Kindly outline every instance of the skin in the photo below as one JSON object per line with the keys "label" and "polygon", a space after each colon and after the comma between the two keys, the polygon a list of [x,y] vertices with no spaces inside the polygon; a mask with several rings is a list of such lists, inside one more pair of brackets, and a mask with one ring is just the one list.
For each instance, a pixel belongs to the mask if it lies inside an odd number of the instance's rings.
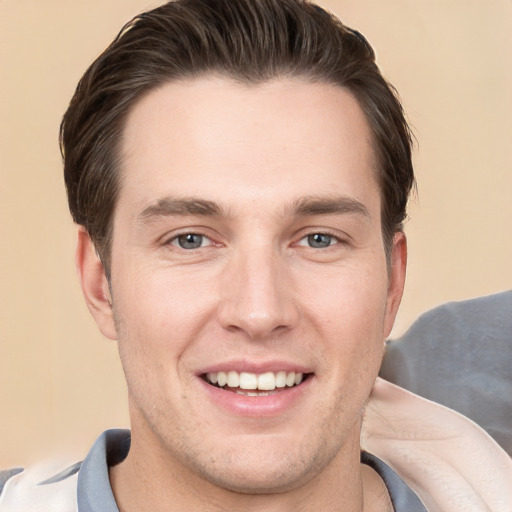
{"label": "skin", "polygon": [[[114,217],[110,288],[88,235],[80,228],[76,261],[86,301],[104,336],[117,340],[128,385],[133,444],[126,461],[111,469],[111,484],[121,511],[150,510],[389,510],[389,497],[378,474],[359,464],[361,418],[381,362],[384,341],[391,329],[403,290],[407,249],[403,233],[395,234],[388,267],[381,232],[381,198],[375,172],[370,130],[358,103],[349,92],[336,86],[283,78],[258,85],[241,85],[225,79],[211,77],[167,84],[141,98],[128,116],[123,139],[122,185]],[[303,369],[310,376],[278,408],[271,399],[257,399],[264,409],[228,408],[213,399],[201,373],[231,365],[261,369],[286,365]],[[194,249],[181,248],[179,234],[202,234],[202,244]],[[313,234],[323,234],[321,247],[310,247]],[[220,391],[228,406],[234,393]]]}

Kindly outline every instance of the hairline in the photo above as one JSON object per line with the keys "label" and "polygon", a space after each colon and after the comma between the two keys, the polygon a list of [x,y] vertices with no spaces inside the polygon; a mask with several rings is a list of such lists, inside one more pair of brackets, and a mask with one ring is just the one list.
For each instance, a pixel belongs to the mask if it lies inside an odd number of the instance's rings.
{"label": "hairline", "polygon": [[219,67],[217,68],[191,71],[174,76],[160,79],[142,89],[129,101],[126,109],[122,111],[116,121],[118,134],[112,153],[112,163],[117,184],[112,210],[104,237],[97,248],[101,260],[108,280],[110,280],[112,261],[111,257],[114,232],[114,220],[117,208],[118,199],[122,188],[122,183],[125,172],[123,165],[126,155],[124,140],[128,118],[139,103],[143,101],[147,96],[171,83],[185,83],[191,81],[206,79],[222,79],[248,88],[261,86],[273,81],[285,79],[312,84],[322,84],[334,86],[350,94],[360,108],[368,127],[370,136],[369,145],[371,149],[370,162],[379,191],[381,219],[381,230],[387,263],[389,267],[393,236],[399,232],[403,232],[403,225],[393,226],[393,231],[389,233],[384,221],[384,195],[383,168],[378,154],[379,148],[375,131],[363,103],[359,98],[357,93],[348,85],[338,83],[334,78],[330,78],[314,71],[308,72],[303,70],[295,71],[288,69],[276,70],[271,74],[251,77]]}

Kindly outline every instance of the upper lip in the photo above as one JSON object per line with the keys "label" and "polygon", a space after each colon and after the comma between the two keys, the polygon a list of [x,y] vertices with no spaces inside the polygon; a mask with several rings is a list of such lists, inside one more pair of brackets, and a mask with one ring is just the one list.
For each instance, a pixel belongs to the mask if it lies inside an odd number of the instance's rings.
{"label": "upper lip", "polygon": [[244,372],[258,374],[269,372],[277,372],[282,371],[300,373],[312,373],[312,369],[305,365],[282,360],[259,361],[239,360],[229,360],[231,361],[217,362],[201,369],[197,373],[197,375],[203,375],[203,374],[223,371],[225,372],[229,371]]}

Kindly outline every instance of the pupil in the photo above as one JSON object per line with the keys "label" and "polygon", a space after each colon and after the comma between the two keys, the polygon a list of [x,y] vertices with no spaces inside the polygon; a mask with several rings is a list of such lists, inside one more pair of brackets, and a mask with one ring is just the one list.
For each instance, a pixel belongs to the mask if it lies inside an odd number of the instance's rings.
{"label": "pupil", "polygon": [[325,234],[317,233],[308,236],[308,242],[311,247],[316,248],[321,248],[328,247],[331,243],[331,236]]}
{"label": "pupil", "polygon": [[202,235],[194,234],[186,234],[178,236],[178,242],[180,246],[185,249],[193,249],[201,247],[202,241]]}

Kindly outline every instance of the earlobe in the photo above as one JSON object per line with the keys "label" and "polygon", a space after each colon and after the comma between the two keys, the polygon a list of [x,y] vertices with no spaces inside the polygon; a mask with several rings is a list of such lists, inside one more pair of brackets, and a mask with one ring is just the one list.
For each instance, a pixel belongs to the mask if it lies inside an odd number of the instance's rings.
{"label": "earlobe", "polygon": [[391,332],[401,300],[404,288],[407,263],[407,242],[405,234],[401,231],[394,234],[390,258],[389,281],[386,309],[385,330],[385,337],[387,338]]}
{"label": "earlobe", "polygon": [[104,269],[90,236],[83,226],[79,226],[75,257],[75,261],[79,279],[84,297],[89,310],[94,318],[102,334],[108,338],[115,340],[117,337],[112,306],[112,300],[107,280]]}

